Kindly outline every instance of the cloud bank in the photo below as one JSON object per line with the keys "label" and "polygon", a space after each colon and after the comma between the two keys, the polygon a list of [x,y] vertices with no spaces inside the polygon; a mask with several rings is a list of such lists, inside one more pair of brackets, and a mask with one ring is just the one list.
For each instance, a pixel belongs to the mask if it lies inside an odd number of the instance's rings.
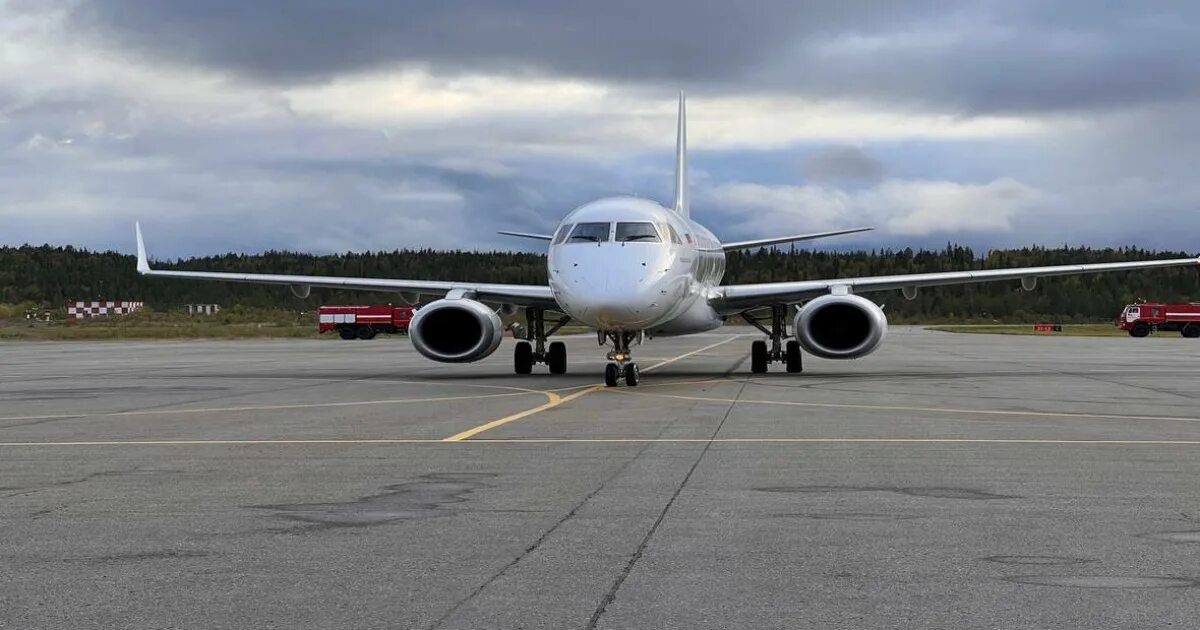
{"label": "cloud bank", "polygon": [[1200,250],[1200,190],[1193,168],[1199,146],[1200,5],[1179,3],[1003,2],[725,2],[585,3],[447,1],[443,2],[210,2],[107,0],[6,0],[0,11],[0,243],[47,242],[129,250],[130,224],[140,218],[158,256],[285,248],[332,251],[409,247],[470,248],[529,247],[493,234],[498,229],[546,230],[576,204],[611,193],[669,198],[675,92],[688,90],[696,216],[727,239],[873,223],[878,231],[841,239],[837,245],[873,247],[960,241],[979,247],[1064,242]]}

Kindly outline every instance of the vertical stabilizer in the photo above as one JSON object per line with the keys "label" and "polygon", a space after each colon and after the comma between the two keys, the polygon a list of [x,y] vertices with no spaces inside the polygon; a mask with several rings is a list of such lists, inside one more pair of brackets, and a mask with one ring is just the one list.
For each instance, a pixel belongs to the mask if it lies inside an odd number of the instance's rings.
{"label": "vertical stabilizer", "polygon": [[677,130],[676,164],[674,209],[681,215],[685,217],[689,216],[690,212],[688,189],[687,153],[686,128],[686,107],[684,94],[681,90],[679,98]]}

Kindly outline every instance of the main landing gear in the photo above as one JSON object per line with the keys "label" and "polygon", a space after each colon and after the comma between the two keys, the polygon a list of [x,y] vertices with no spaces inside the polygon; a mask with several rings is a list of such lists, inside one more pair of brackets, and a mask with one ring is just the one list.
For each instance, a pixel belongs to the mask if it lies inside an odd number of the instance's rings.
{"label": "main landing gear", "polygon": [[640,337],[637,333],[615,331],[610,333],[601,331],[598,336],[602,345],[607,341],[611,341],[614,349],[607,354],[608,363],[605,370],[605,384],[609,387],[616,387],[622,378],[627,386],[637,386],[640,380],[640,372],[637,364],[632,361],[632,356],[629,348],[632,341]]}
{"label": "main landing gear", "polygon": [[546,339],[564,326],[571,319],[564,314],[548,331],[545,326],[545,310],[538,308],[526,308],[527,325],[525,340],[518,342],[514,349],[514,371],[518,374],[531,374],[534,363],[544,363],[548,365],[550,374],[565,374],[567,369],[567,356],[565,343],[558,341],[550,343],[547,349]]}
{"label": "main landing gear", "polygon": [[770,362],[781,362],[785,364],[787,373],[799,373],[803,371],[802,358],[799,342],[795,339],[787,339],[787,324],[788,304],[773,304],[771,308],[769,328],[759,319],[746,312],[741,314],[743,319],[767,335],[771,344],[764,340],[753,341],[751,345],[751,372],[757,374],[766,373]]}

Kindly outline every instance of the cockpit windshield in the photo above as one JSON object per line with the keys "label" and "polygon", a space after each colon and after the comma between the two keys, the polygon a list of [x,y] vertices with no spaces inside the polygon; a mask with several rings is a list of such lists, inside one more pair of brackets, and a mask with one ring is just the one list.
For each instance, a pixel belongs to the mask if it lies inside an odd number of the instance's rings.
{"label": "cockpit windshield", "polygon": [[560,227],[553,240],[553,244],[557,245],[562,243],[565,241],[573,226],[570,224],[565,224]]}
{"label": "cockpit windshield", "polygon": [[618,242],[662,242],[653,224],[648,222],[619,222],[616,226],[616,233],[615,240]]}
{"label": "cockpit windshield", "polygon": [[589,222],[585,223],[579,223],[569,237],[568,242],[604,242],[609,241],[610,223],[604,222]]}

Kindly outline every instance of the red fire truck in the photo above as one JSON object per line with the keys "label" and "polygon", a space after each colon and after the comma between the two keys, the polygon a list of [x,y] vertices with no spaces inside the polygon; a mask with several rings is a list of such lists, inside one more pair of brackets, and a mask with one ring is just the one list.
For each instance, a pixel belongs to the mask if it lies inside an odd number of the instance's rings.
{"label": "red fire truck", "polygon": [[409,325],[413,315],[414,309],[410,307],[342,305],[319,306],[319,332],[323,333],[336,330],[342,339],[373,339],[377,333],[397,334],[407,334]]}
{"label": "red fire truck", "polygon": [[1116,325],[1125,330],[1133,337],[1145,337],[1152,332],[1177,331],[1185,337],[1193,338],[1200,337],[1200,303],[1176,304],[1149,303],[1127,305],[1118,317]]}

